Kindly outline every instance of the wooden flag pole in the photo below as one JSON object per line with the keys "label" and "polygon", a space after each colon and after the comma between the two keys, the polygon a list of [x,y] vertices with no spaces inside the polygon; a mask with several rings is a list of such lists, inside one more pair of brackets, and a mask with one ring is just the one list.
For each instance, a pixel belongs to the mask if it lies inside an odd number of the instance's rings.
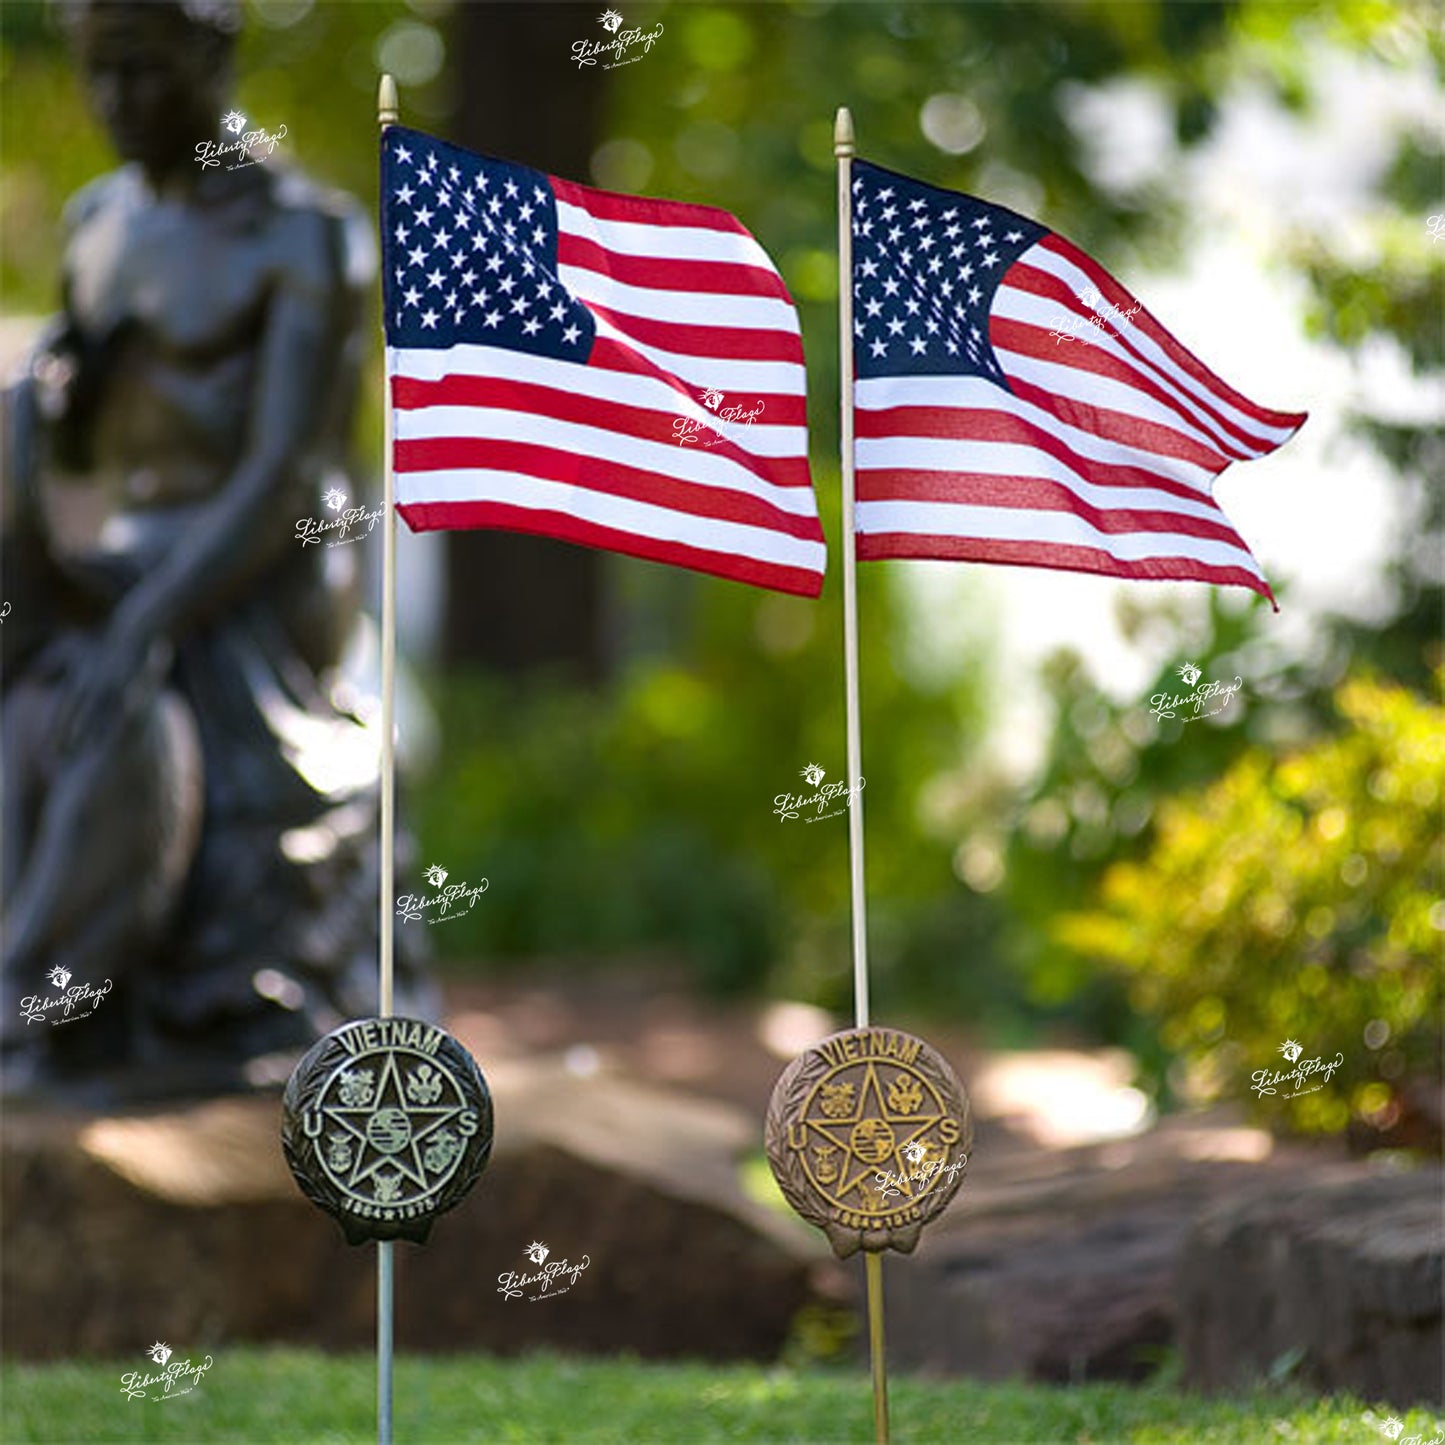
{"label": "wooden flag pole", "polygon": [[[851,111],[839,106],[835,121],[835,156],[838,163],[839,339],[841,422],[842,558],[844,617],[847,769],[849,782],[849,828],[855,1016],[855,1027],[867,1027],[870,1014],[866,922],[859,688],[855,524],[854,397],[851,164],[856,145]],[[877,1445],[887,1445],[889,1438],[882,1263],[880,1253],[870,1250],[865,1253],[870,1352]]]}
{"label": "wooden flag pole", "polygon": [[[396,529],[394,496],[392,407],[384,362],[384,470],[383,580],[381,634],[382,653],[379,970],[379,1015],[385,1017],[393,1013],[394,941],[396,589]],[[377,1428],[379,1445],[391,1445],[393,1434],[393,1323],[394,1317],[393,1240],[377,1241]],[[383,73],[379,81],[377,119],[381,132],[399,119],[397,89],[392,75]]]}

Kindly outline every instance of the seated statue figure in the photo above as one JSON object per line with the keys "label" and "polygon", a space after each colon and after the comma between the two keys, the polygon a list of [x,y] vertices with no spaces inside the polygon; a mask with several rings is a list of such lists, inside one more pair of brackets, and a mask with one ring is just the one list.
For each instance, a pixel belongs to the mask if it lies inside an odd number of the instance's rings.
{"label": "seated statue figure", "polygon": [[[91,99],[125,164],[73,196],[65,215],[61,314],[49,325],[5,401],[3,576],[3,924],[0,1066],[12,1097],[69,1090],[98,1102],[272,1083],[298,1048],[345,1018],[376,1011],[377,732],[364,726],[337,667],[357,624],[357,546],[305,545],[297,520],[322,514],[322,495],[359,491],[345,469],[375,251],[369,227],[351,200],[322,190],[258,147],[242,152],[223,131],[239,0],[71,4],[67,18]],[[398,956],[397,1012],[432,1013],[436,1002],[410,958]],[[89,986],[76,1010],[55,997]]]}

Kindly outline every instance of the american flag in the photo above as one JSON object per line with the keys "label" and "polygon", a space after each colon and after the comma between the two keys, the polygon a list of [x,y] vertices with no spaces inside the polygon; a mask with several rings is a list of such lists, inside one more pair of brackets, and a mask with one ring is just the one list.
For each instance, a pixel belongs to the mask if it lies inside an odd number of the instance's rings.
{"label": "american flag", "polygon": [[1131,578],[1190,579],[1249,587],[1274,601],[1259,566],[1212,496],[1213,481],[1232,460],[1264,456],[1290,438],[1306,416],[1262,409],[1225,384],[1166,331],[1111,275],[1068,241],[1004,207],[937,188],[859,160],[852,183],[858,557],[926,557],[1041,566]]}
{"label": "american flag", "polygon": [[493,527],[546,535],[808,596],[818,596],[827,559],[807,459],[804,367],[798,318],[786,287],[764,250],[734,217],[718,209],[604,192],[463,150],[407,128],[391,126],[382,140],[382,224],[387,365],[394,419],[394,466],[398,509],[412,530]]}

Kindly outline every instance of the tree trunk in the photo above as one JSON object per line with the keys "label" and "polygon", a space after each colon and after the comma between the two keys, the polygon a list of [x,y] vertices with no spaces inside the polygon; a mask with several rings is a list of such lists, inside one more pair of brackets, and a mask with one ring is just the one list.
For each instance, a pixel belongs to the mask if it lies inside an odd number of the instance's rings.
{"label": "tree trunk", "polygon": [[[571,45],[597,31],[595,4],[511,4],[459,5],[452,28],[457,86],[454,138],[464,146],[578,181],[588,181],[591,155],[599,140],[605,82],[601,67],[578,67],[571,57]],[[441,653],[446,664],[478,664],[510,675],[552,667],[589,681],[600,681],[606,670],[604,627],[604,554],[547,538],[479,529],[448,534],[446,604]]]}

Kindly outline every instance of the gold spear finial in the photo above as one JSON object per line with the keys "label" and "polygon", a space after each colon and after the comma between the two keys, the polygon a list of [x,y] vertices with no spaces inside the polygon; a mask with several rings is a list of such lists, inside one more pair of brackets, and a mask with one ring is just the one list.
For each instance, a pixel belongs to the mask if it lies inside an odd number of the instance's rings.
{"label": "gold spear finial", "polygon": [[845,106],[840,106],[836,113],[834,138],[835,139],[835,157],[852,156],[855,152],[855,135],[853,121],[850,110]]}
{"label": "gold spear finial", "polygon": [[383,73],[380,78],[378,93],[378,123],[383,128],[399,121],[398,95],[394,77],[389,73]]}

